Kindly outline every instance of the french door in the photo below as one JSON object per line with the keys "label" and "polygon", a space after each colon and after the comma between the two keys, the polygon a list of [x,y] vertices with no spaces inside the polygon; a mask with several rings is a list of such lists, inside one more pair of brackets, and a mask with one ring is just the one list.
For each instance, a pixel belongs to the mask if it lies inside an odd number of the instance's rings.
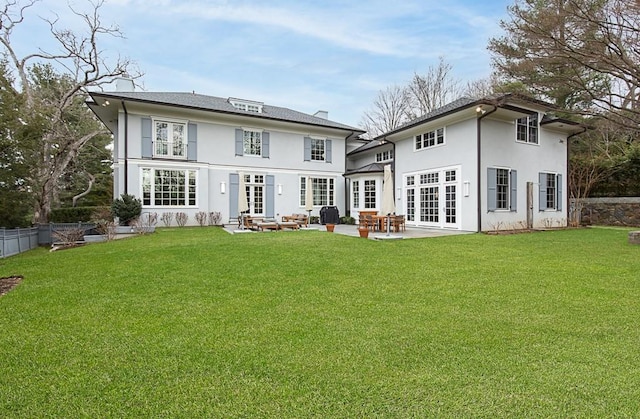
{"label": "french door", "polygon": [[265,211],[264,202],[264,193],[265,189],[264,184],[264,175],[247,175],[245,177],[245,192],[247,196],[247,201],[249,205],[249,214],[253,216],[264,216]]}
{"label": "french door", "polygon": [[459,228],[459,200],[458,169],[447,169],[443,170],[435,170],[404,176],[404,187],[407,222],[419,226],[443,228]]}

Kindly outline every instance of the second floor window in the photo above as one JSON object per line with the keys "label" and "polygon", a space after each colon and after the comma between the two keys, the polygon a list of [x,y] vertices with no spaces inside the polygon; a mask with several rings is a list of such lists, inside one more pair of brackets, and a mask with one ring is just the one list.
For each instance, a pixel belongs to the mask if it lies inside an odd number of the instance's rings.
{"label": "second floor window", "polygon": [[516,141],[534,144],[538,144],[538,117],[537,112],[531,115],[526,117],[520,118],[516,120]]}
{"label": "second floor window", "polygon": [[262,156],[262,149],[261,132],[257,131],[245,130],[244,132],[243,147],[244,155]]}
{"label": "second floor window", "polygon": [[444,144],[445,140],[444,135],[444,128],[439,128],[439,129],[422,134],[415,136],[415,151],[436,146]]}
{"label": "second floor window", "polygon": [[155,132],[154,155],[160,157],[186,158],[186,148],[187,144],[186,137],[186,124],[177,122],[163,121],[157,120],[159,121],[155,121]]}
{"label": "second floor window", "polygon": [[393,150],[388,150],[376,154],[376,162],[380,162],[393,160]]}
{"label": "second floor window", "polygon": [[317,139],[311,138],[311,161],[325,161],[325,139]]}

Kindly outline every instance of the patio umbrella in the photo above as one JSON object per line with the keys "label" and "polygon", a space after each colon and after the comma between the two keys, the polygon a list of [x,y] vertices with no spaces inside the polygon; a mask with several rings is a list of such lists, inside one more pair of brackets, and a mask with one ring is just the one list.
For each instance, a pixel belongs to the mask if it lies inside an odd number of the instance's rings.
{"label": "patio umbrella", "polygon": [[243,173],[239,173],[239,178],[238,201],[238,211],[241,217],[241,229],[244,229],[244,212],[248,211],[249,207],[246,194],[246,187],[245,178]]}
{"label": "patio umbrella", "polygon": [[309,214],[307,222],[308,223],[310,222],[311,212],[313,209],[313,198],[312,183],[309,175],[306,177],[305,204],[305,209]]}
{"label": "patio umbrella", "polygon": [[389,227],[390,215],[396,211],[395,207],[394,194],[393,176],[391,170],[391,165],[388,164],[384,166],[383,190],[382,191],[382,202],[381,211],[383,215],[387,215],[387,234],[389,234]]}

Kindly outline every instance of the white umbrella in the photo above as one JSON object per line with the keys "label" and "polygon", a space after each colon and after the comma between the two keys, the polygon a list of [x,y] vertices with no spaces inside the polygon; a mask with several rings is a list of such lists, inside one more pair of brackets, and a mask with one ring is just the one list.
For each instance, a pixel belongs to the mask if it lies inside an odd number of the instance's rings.
{"label": "white umbrella", "polygon": [[239,177],[238,200],[238,211],[240,215],[241,219],[241,229],[244,229],[244,212],[248,211],[249,207],[246,194],[246,187],[245,178],[243,173],[239,173]]}
{"label": "white umbrella", "polygon": [[305,209],[309,214],[307,222],[308,223],[310,222],[311,212],[313,209],[313,197],[312,184],[310,176],[306,176],[305,205]]}
{"label": "white umbrella", "polygon": [[[389,216],[397,210],[395,208],[394,193],[393,176],[391,170],[391,165],[388,164],[384,166],[383,190],[382,191],[382,202],[381,211],[383,215],[387,215],[389,221]],[[389,234],[389,222],[387,224],[387,234]]]}

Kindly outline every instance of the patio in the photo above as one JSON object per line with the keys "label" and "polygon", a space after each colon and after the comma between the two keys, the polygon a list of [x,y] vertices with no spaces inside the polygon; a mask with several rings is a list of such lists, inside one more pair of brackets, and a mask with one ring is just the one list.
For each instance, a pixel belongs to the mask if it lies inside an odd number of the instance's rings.
{"label": "patio", "polygon": [[[415,238],[422,238],[435,237],[465,234],[471,234],[471,232],[456,230],[450,230],[421,228],[407,226],[406,231],[396,232],[390,232],[389,237],[406,239]],[[356,237],[359,237],[357,225],[335,224],[334,234],[339,234]],[[314,224],[310,224],[308,229],[303,227],[299,230],[315,230],[322,233],[326,233],[326,229],[324,225]],[[387,233],[377,231],[369,233],[369,239],[387,239]],[[236,224],[227,224],[224,229],[231,234],[238,234],[239,230]],[[279,234],[283,231],[269,230],[263,233],[274,233]],[[244,230],[247,232],[262,233],[262,231]]]}

